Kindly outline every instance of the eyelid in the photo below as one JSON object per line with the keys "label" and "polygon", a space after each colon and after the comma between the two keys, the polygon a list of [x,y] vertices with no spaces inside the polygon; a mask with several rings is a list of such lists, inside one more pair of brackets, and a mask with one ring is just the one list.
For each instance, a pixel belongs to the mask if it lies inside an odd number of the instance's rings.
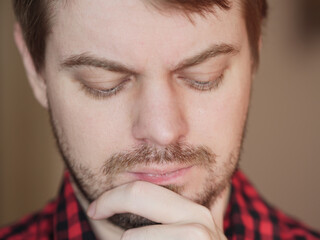
{"label": "eyelid", "polygon": [[221,73],[219,76],[208,81],[199,81],[187,78],[183,78],[183,79],[186,83],[190,87],[196,90],[203,91],[209,91],[215,89],[217,89],[220,85],[221,84],[224,77],[224,73]]}
{"label": "eyelid", "polygon": [[120,82],[124,79],[128,78],[130,76],[125,75],[120,77],[111,77],[107,75],[108,76],[104,76],[84,75],[77,75],[74,77],[82,82],[89,84],[101,84],[105,83],[105,84],[109,83],[110,84]]}
{"label": "eyelid", "polygon": [[115,95],[124,88],[127,82],[131,80],[130,79],[129,77],[126,77],[118,84],[114,87],[113,87],[106,89],[100,89],[90,86],[84,81],[80,81],[82,90],[84,90],[86,94],[90,95],[90,97],[98,98],[98,99],[110,97],[113,95]]}
{"label": "eyelid", "polygon": [[[224,79],[224,77],[230,66],[231,65],[227,64],[225,65],[213,66],[208,70],[210,71],[205,71],[205,68],[199,69],[199,71],[198,72],[190,71],[184,71],[177,75],[179,79],[183,80],[188,86],[196,90],[201,91],[209,91],[217,89],[220,86]],[[200,75],[202,79],[206,79],[204,80],[200,80],[199,81]]]}
{"label": "eyelid", "polygon": [[218,72],[226,68],[230,65],[230,59],[231,58],[227,57],[231,55],[220,55],[213,58],[210,58],[203,62],[202,63],[191,66],[184,69],[179,70],[177,73],[180,72],[189,74],[187,73],[189,73],[193,74],[197,72],[209,71],[213,70],[214,72]]}

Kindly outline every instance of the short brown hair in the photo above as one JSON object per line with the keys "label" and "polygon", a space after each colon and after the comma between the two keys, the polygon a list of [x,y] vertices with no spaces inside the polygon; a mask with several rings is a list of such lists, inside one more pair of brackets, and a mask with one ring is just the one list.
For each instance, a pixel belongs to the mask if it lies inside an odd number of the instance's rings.
{"label": "short brown hair", "polygon": [[[13,0],[13,6],[16,17],[21,26],[26,44],[35,64],[35,68],[39,71],[43,68],[45,59],[46,39],[50,32],[50,20],[53,15],[53,8],[55,0]],[[259,41],[261,33],[262,24],[267,15],[267,0],[240,0],[242,4],[243,14],[245,19],[251,51],[255,66],[257,66],[259,61]],[[230,8],[230,0],[151,0],[147,0],[163,6],[181,10],[187,13],[197,13],[210,12],[214,5],[226,10]]]}

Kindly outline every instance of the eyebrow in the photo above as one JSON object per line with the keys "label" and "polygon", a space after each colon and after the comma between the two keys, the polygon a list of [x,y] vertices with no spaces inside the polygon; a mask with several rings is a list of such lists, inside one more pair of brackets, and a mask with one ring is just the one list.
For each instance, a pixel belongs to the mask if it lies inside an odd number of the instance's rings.
{"label": "eyebrow", "polygon": [[[136,75],[137,73],[135,70],[123,64],[110,60],[104,58],[100,58],[92,55],[88,53],[82,53],[80,54],[72,55],[61,62],[60,67],[65,68],[73,68],[83,66],[89,66],[103,69],[107,71],[115,72],[119,73]],[[238,48],[232,45],[228,44],[214,44],[205,50],[193,56],[182,61],[174,68],[173,72],[179,71],[193,66],[198,65],[211,58],[216,57],[220,55],[224,55],[235,54],[239,52]]]}
{"label": "eyebrow", "polygon": [[87,53],[82,53],[77,55],[73,55],[64,60],[60,65],[60,67],[65,68],[71,68],[83,66],[90,66],[104,69],[104,70],[113,72],[129,74],[136,74],[136,72],[132,69],[126,66],[115,61],[110,60],[93,56],[91,54]]}
{"label": "eyebrow", "polygon": [[214,44],[205,50],[191,57],[184,60],[175,67],[174,71],[179,71],[202,63],[211,58],[213,58],[222,55],[234,55],[238,53],[240,49],[233,45],[227,44]]}

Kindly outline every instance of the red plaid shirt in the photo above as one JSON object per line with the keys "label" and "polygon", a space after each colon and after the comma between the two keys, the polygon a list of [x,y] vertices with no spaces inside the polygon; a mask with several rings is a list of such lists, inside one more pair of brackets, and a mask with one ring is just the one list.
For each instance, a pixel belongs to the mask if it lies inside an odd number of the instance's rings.
{"label": "red plaid shirt", "polygon": [[[311,240],[320,239],[320,234],[313,231],[296,221],[286,216],[266,203],[259,195],[242,173],[239,170],[234,176],[232,180],[232,190],[229,204],[225,215],[224,224],[224,231],[228,239],[246,239],[263,240],[292,239],[299,240],[306,239]],[[14,225],[0,229],[0,239],[13,240],[20,240],[37,239],[41,240],[54,239],[60,240],[65,239],[91,239],[96,239],[85,214],[76,198],[70,182],[68,172],[66,172],[61,190],[58,198],[47,205],[42,211],[24,218]]]}

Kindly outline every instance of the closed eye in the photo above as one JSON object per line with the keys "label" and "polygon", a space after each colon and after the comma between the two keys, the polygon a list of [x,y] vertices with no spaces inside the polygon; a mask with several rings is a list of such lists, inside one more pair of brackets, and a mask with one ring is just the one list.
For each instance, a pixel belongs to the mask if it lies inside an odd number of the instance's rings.
{"label": "closed eye", "polygon": [[96,88],[91,86],[89,86],[89,84],[84,83],[86,82],[81,81],[81,87],[83,91],[91,97],[98,99],[104,99],[112,96],[115,95],[125,88],[125,86],[130,80],[130,78],[125,78],[121,83],[114,87],[105,89]]}
{"label": "closed eye", "polygon": [[210,91],[218,88],[223,80],[224,74],[221,74],[220,76],[211,80],[207,81],[200,81],[189,78],[182,77],[178,77],[181,79],[190,87],[193,89],[200,91]]}

